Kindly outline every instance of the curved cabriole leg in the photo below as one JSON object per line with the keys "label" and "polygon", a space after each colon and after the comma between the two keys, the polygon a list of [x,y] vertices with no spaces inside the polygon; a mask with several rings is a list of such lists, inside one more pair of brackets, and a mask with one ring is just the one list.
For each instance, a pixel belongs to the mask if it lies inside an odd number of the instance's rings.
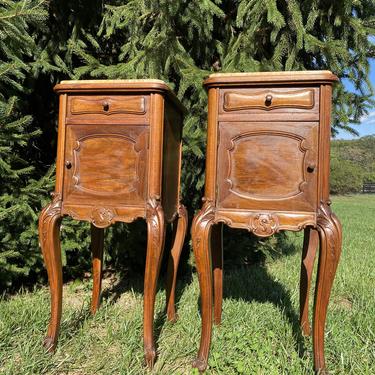
{"label": "curved cabriole leg", "polygon": [[210,240],[211,230],[214,218],[214,213],[213,208],[210,202],[206,201],[201,210],[194,218],[192,226],[192,241],[200,287],[201,297],[201,307],[202,325],[200,346],[197,358],[192,365],[202,371],[206,370],[208,358],[210,345],[212,328],[212,276],[211,261]]}
{"label": "curved cabriole leg", "polygon": [[104,229],[95,227],[92,223],[91,226],[91,239],[92,261],[93,285],[91,308],[91,313],[95,315],[100,304],[100,299],[102,279],[103,254],[104,242]]}
{"label": "curved cabriole leg", "polygon": [[163,251],[165,235],[165,230],[164,213],[159,200],[152,198],[147,202],[147,227],[148,233],[146,263],[144,285],[144,316],[143,320],[144,330],[144,343],[145,361],[149,368],[153,367],[156,355],[153,333],[153,323],[155,296],[157,283]]}
{"label": "curved cabriole leg", "polygon": [[178,210],[178,217],[173,224],[173,228],[174,236],[173,245],[169,257],[167,273],[166,299],[167,307],[167,319],[172,322],[176,321],[177,317],[175,309],[175,293],[177,277],[178,266],[181,253],[186,233],[187,227],[187,212],[185,207],[180,203]]}
{"label": "curved cabriole leg", "polygon": [[44,340],[44,346],[48,352],[54,351],[56,347],[59,331],[61,318],[62,304],[62,270],[61,255],[60,240],[59,236],[61,219],[61,195],[55,194],[52,202],[44,208],[39,217],[39,239],[49,280],[51,303],[51,312],[50,319],[46,336]]}
{"label": "curved cabriole leg", "polygon": [[319,241],[319,236],[317,230],[313,228],[309,227],[304,230],[304,239],[302,257],[301,265],[300,286],[300,324],[303,334],[310,337],[311,332],[308,315],[309,307],[309,294],[314,263],[316,253]]}
{"label": "curved cabriole leg", "polygon": [[314,361],[314,370],[321,373],[326,373],[325,367],[324,348],[324,332],[327,310],[331,289],[335,275],[340,256],[342,243],[342,230],[340,222],[332,212],[330,208],[327,204],[322,203],[319,209],[317,222],[320,241],[320,245],[318,269],[317,283],[315,293],[314,319],[313,324],[313,339]]}
{"label": "curved cabriole leg", "polygon": [[211,240],[212,261],[213,273],[214,295],[214,323],[218,326],[221,322],[222,311],[223,289],[223,223],[218,223],[212,227]]}

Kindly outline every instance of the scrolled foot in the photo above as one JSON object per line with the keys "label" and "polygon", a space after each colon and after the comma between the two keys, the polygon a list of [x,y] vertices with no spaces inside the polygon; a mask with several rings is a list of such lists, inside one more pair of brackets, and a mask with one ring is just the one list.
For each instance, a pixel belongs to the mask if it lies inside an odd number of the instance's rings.
{"label": "scrolled foot", "polygon": [[206,370],[207,366],[207,361],[206,361],[202,359],[198,358],[194,360],[192,364],[193,368],[197,368],[200,372],[204,372]]}
{"label": "scrolled foot", "polygon": [[328,370],[324,368],[325,369],[322,369],[315,371],[315,374],[320,375],[329,375],[329,371]]}
{"label": "scrolled foot", "polygon": [[144,355],[146,364],[149,369],[153,369],[156,357],[156,352],[155,348],[146,348],[144,349],[145,353]]}
{"label": "scrolled foot", "polygon": [[46,350],[48,352],[53,353],[55,350],[57,342],[52,337],[48,336],[46,336],[43,341],[43,346]]}
{"label": "scrolled foot", "polygon": [[167,317],[168,321],[173,324],[177,322],[179,318],[179,315],[176,313],[172,314],[168,314]]}

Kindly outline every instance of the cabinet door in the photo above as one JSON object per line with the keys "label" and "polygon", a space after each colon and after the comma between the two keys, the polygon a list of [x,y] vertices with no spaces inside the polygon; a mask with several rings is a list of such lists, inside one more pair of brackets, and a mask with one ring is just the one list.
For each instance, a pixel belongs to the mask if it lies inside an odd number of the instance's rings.
{"label": "cabinet door", "polygon": [[94,205],[107,203],[113,206],[144,205],[146,192],[146,181],[148,138],[148,125],[68,125],[66,131],[65,165],[64,178],[64,202],[69,204]]}
{"label": "cabinet door", "polygon": [[224,208],[295,211],[314,211],[317,203],[318,139],[318,123],[312,122],[284,123],[268,122],[257,123],[243,122],[220,122],[219,128],[218,165],[217,174],[218,206]]}

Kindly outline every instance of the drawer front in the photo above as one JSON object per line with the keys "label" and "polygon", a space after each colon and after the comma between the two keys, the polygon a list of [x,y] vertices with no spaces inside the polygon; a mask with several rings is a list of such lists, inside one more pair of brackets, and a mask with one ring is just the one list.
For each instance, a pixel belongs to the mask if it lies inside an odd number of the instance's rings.
{"label": "drawer front", "polygon": [[[220,91],[219,115],[219,119],[223,121],[240,121],[293,121],[297,120],[306,121],[319,120],[319,89],[312,87],[279,87],[273,88],[252,88],[224,89]],[[297,119],[292,117],[297,115]],[[282,112],[283,116],[279,117]]]}
{"label": "drawer front", "polygon": [[148,138],[149,130],[147,126],[115,125],[90,126],[80,125],[68,125],[66,131],[65,165],[64,176],[64,186],[63,199],[66,204],[88,205],[92,206],[106,204],[121,206],[128,205],[144,205],[146,194],[146,175],[148,154]]}
{"label": "drawer front", "polygon": [[129,123],[132,118],[135,123],[141,123],[148,120],[148,114],[149,98],[145,95],[110,95],[106,96],[88,95],[81,96],[71,96],[68,98],[67,119],[67,123],[108,123],[121,122],[125,121]]}
{"label": "drawer front", "polygon": [[317,204],[318,135],[318,123],[309,122],[303,123],[252,123],[244,122],[228,123],[222,122],[219,126],[219,140],[217,178],[218,206],[224,208],[295,211],[314,211]]}

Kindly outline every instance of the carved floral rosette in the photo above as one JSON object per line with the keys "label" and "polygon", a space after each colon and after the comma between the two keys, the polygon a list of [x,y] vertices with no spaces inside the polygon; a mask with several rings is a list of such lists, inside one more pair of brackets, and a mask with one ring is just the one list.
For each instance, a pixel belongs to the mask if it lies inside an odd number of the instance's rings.
{"label": "carved floral rosette", "polygon": [[261,213],[250,217],[249,225],[249,229],[256,235],[262,237],[266,237],[270,236],[274,234],[278,231],[279,227],[279,221],[277,216],[269,213]]}
{"label": "carved floral rosette", "polygon": [[99,228],[105,228],[111,225],[112,222],[115,216],[115,212],[112,209],[103,207],[97,207],[92,210],[91,215],[91,221],[93,225]]}

